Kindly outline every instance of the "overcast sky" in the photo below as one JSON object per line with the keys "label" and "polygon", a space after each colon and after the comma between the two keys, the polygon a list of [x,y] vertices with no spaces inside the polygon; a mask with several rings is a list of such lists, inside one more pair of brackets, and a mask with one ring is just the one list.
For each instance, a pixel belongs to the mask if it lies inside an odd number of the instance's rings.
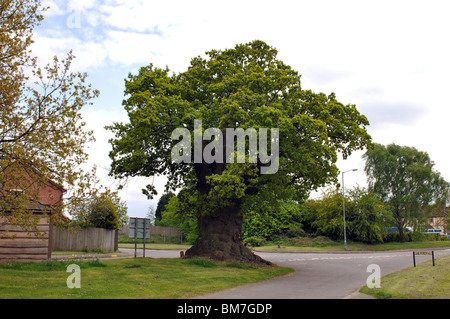
{"label": "overcast sky", "polygon": [[[94,130],[97,141],[90,149],[91,162],[98,165],[103,184],[114,187],[115,182],[107,177],[110,161],[108,155],[110,148],[107,141],[112,135],[103,128],[113,122],[126,122],[127,117],[122,105],[125,78],[129,72],[136,73],[140,67],[151,63],[159,67],[168,66],[171,71],[178,73],[186,70],[192,58],[212,49],[225,49],[257,39],[264,41],[278,50],[278,58],[302,74],[302,88],[328,94],[335,91],[339,102],[354,104],[370,121],[369,132],[376,143],[412,146],[428,153],[445,179],[450,182],[450,150],[448,146],[450,106],[450,46],[448,42],[450,26],[448,1],[341,1],[282,1],[193,1],[111,0],[53,0],[42,2],[50,7],[41,25],[35,30],[33,51],[43,65],[55,55],[62,58],[72,49],[76,57],[72,70],[87,72],[92,85],[101,91],[101,97],[83,111],[88,127]],[[149,202],[141,192],[142,186],[153,181],[132,180],[120,194],[129,206],[129,216],[144,217],[150,205],[156,206],[157,198]],[[345,161],[339,159],[338,166],[341,171],[356,168],[360,170],[345,175],[345,188],[357,185],[366,186],[362,152],[357,152]],[[161,196],[163,190],[164,180],[157,177],[154,182]]]}

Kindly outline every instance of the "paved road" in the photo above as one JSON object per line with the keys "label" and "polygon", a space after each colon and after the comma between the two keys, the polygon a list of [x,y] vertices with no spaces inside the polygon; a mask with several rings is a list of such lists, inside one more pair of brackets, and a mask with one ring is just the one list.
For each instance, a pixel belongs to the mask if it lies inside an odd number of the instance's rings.
{"label": "paved road", "polygon": [[[368,277],[373,272],[367,272],[367,267],[372,264],[380,265],[381,276],[413,265],[411,250],[402,252],[356,253],[277,253],[259,252],[258,255],[277,264],[295,269],[295,273],[281,278],[277,278],[254,284],[233,288],[205,296],[204,298],[215,299],[323,299],[360,298],[365,296],[358,293],[359,288],[365,285]],[[450,255],[450,249],[435,250],[435,257]],[[416,256],[417,262],[429,260],[431,264],[431,256],[422,256]]]}

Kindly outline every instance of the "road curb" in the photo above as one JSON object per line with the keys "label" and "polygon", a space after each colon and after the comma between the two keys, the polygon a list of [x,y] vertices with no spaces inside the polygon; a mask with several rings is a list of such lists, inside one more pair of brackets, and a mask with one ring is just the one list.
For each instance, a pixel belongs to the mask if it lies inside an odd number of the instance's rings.
{"label": "road curb", "polygon": [[376,298],[370,295],[359,292],[359,290],[362,288],[359,288],[352,293],[342,298],[343,299],[376,299]]}
{"label": "road curb", "polygon": [[119,253],[115,252],[117,253],[94,254],[81,254],[75,255],[77,254],[67,255],[52,255],[51,261],[52,260],[78,260],[99,259],[108,259],[123,258],[127,258],[134,257],[134,255],[127,253]]}

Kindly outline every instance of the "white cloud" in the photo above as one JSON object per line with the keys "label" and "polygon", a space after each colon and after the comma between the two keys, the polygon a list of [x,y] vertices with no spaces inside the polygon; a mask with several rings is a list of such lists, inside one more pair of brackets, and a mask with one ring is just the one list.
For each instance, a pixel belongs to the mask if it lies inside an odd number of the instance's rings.
{"label": "white cloud", "polygon": [[105,53],[107,52],[109,59],[113,62],[121,64],[130,65],[138,63],[144,64],[149,62],[153,56],[156,56],[161,44],[161,39],[159,36],[151,34],[145,34],[133,32],[117,31],[107,31],[107,40],[105,40],[103,44]]}
{"label": "white cloud", "polygon": [[72,71],[85,71],[95,67],[100,67],[105,65],[108,53],[104,44],[93,41],[83,41],[67,33],[61,32],[59,36],[54,35],[51,37],[46,37],[39,34],[35,34],[34,37],[35,42],[32,46],[33,55],[34,54],[39,57],[39,64],[44,65],[50,62],[55,55],[60,58],[64,58],[71,49],[76,57],[75,61],[73,62]]}
{"label": "white cloud", "polygon": [[44,17],[44,18],[48,18],[48,17],[61,15],[65,13],[65,9],[64,11],[58,4],[57,1],[46,0],[42,2],[42,7],[44,8],[48,8],[46,12],[45,10]]}

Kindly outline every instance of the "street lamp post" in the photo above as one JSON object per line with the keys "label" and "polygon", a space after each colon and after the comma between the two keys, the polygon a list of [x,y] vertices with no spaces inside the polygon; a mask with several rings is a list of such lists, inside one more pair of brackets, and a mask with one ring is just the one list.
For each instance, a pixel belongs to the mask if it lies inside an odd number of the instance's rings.
{"label": "street lamp post", "polygon": [[343,191],[342,189],[343,197],[343,213],[344,231],[344,249],[347,250],[346,230],[345,210],[345,194],[344,177],[344,173],[352,171],[357,171],[357,169],[351,169],[353,170],[349,170],[342,172],[342,181]]}

